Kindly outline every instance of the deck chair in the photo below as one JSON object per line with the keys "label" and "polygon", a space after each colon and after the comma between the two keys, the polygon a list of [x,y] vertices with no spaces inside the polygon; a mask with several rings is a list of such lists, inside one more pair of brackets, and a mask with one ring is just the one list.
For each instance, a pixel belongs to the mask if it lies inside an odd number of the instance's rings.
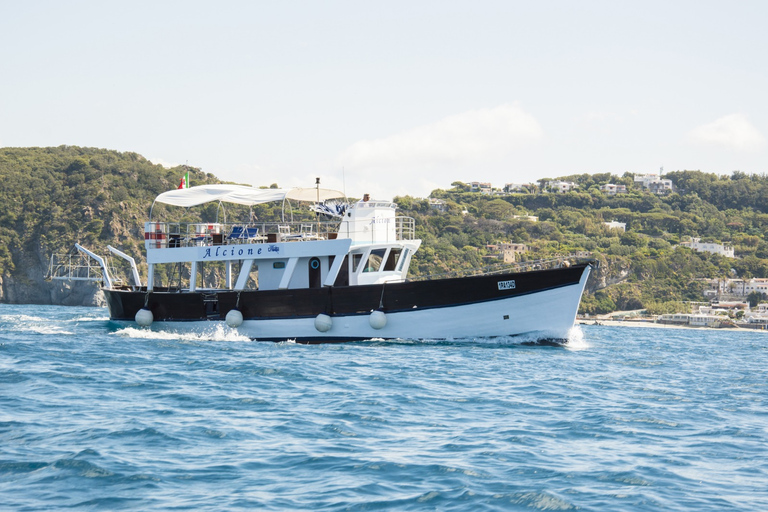
{"label": "deck chair", "polygon": [[245,229],[241,226],[233,226],[231,231],[229,235],[227,237],[228,240],[239,239],[244,238],[243,233],[243,229]]}
{"label": "deck chair", "polygon": [[291,240],[295,240],[299,239],[301,235],[297,234],[292,234],[291,229],[289,225],[278,225],[279,239],[286,241]]}

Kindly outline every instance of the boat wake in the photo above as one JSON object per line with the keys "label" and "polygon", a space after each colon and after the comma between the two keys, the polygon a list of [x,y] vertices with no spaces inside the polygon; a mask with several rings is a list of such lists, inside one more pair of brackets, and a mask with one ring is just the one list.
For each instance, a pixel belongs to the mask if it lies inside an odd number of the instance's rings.
{"label": "boat wake", "polygon": [[111,333],[113,335],[125,338],[136,339],[159,340],[172,340],[192,342],[206,342],[210,341],[219,342],[233,342],[252,341],[249,337],[240,334],[236,331],[222,325],[219,325],[202,331],[195,332],[191,331],[157,330],[150,329],[129,327],[121,328]]}
{"label": "boat wake", "polygon": [[[427,338],[421,339],[371,339],[362,341],[359,343],[389,345],[395,344],[418,345],[455,346],[475,346],[495,348],[500,347],[520,347],[525,346],[558,347],[575,348],[570,346],[573,335],[569,333],[569,339],[543,339],[539,336],[532,334],[528,335],[502,336],[472,337],[438,338],[431,339]],[[576,341],[576,350],[580,347],[587,348],[582,336],[580,341]]]}

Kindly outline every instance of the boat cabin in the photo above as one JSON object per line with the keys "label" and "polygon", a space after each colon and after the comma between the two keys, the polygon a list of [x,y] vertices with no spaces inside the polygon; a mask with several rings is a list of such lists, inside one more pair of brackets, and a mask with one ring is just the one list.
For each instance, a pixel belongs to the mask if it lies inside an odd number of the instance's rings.
{"label": "boat cabin", "polygon": [[317,215],[315,221],[258,223],[250,219],[246,222],[183,223],[150,221],[145,224],[144,238],[147,252],[148,274],[147,290],[155,290],[155,270],[158,265],[176,265],[178,277],[175,289],[193,291],[207,288],[197,284],[202,273],[214,268],[223,275],[223,286],[215,286],[216,290],[273,290],[363,285],[405,280],[413,253],[419,248],[421,241],[415,238],[415,224],[413,218],[396,216],[396,203],[372,200],[367,196],[352,205],[327,204],[328,200],[343,197],[340,192],[321,189],[261,189],[232,185],[206,185],[187,189],[172,190],[157,197],[156,202],[187,208],[213,202],[253,205],[271,201],[309,201]]}

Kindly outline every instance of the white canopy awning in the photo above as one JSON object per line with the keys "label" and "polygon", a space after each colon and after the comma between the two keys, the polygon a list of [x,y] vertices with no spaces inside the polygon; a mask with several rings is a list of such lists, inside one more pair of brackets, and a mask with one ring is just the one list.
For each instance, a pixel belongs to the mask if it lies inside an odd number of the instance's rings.
{"label": "white canopy awning", "polygon": [[[318,188],[270,189],[261,189],[248,186],[236,185],[215,184],[197,186],[184,189],[178,189],[165,192],[156,197],[155,202],[184,207],[196,206],[210,202],[222,202],[246,205],[252,205],[280,201],[287,199],[302,201],[316,201],[318,197]],[[345,197],[342,192],[326,189],[319,189],[319,197],[321,201],[334,198],[341,198]]]}
{"label": "white canopy awning", "polygon": [[287,191],[286,198],[292,200],[312,202],[329,200],[330,199],[344,198],[345,194],[339,191],[329,189],[305,188],[294,188]]}

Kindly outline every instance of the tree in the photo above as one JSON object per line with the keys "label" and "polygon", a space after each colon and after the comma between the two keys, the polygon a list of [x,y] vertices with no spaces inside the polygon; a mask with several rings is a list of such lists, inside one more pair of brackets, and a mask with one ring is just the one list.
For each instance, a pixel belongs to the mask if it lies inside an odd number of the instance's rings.
{"label": "tree", "polygon": [[768,299],[768,295],[764,293],[754,291],[747,295],[747,301],[752,309],[755,307],[761,302]]}

